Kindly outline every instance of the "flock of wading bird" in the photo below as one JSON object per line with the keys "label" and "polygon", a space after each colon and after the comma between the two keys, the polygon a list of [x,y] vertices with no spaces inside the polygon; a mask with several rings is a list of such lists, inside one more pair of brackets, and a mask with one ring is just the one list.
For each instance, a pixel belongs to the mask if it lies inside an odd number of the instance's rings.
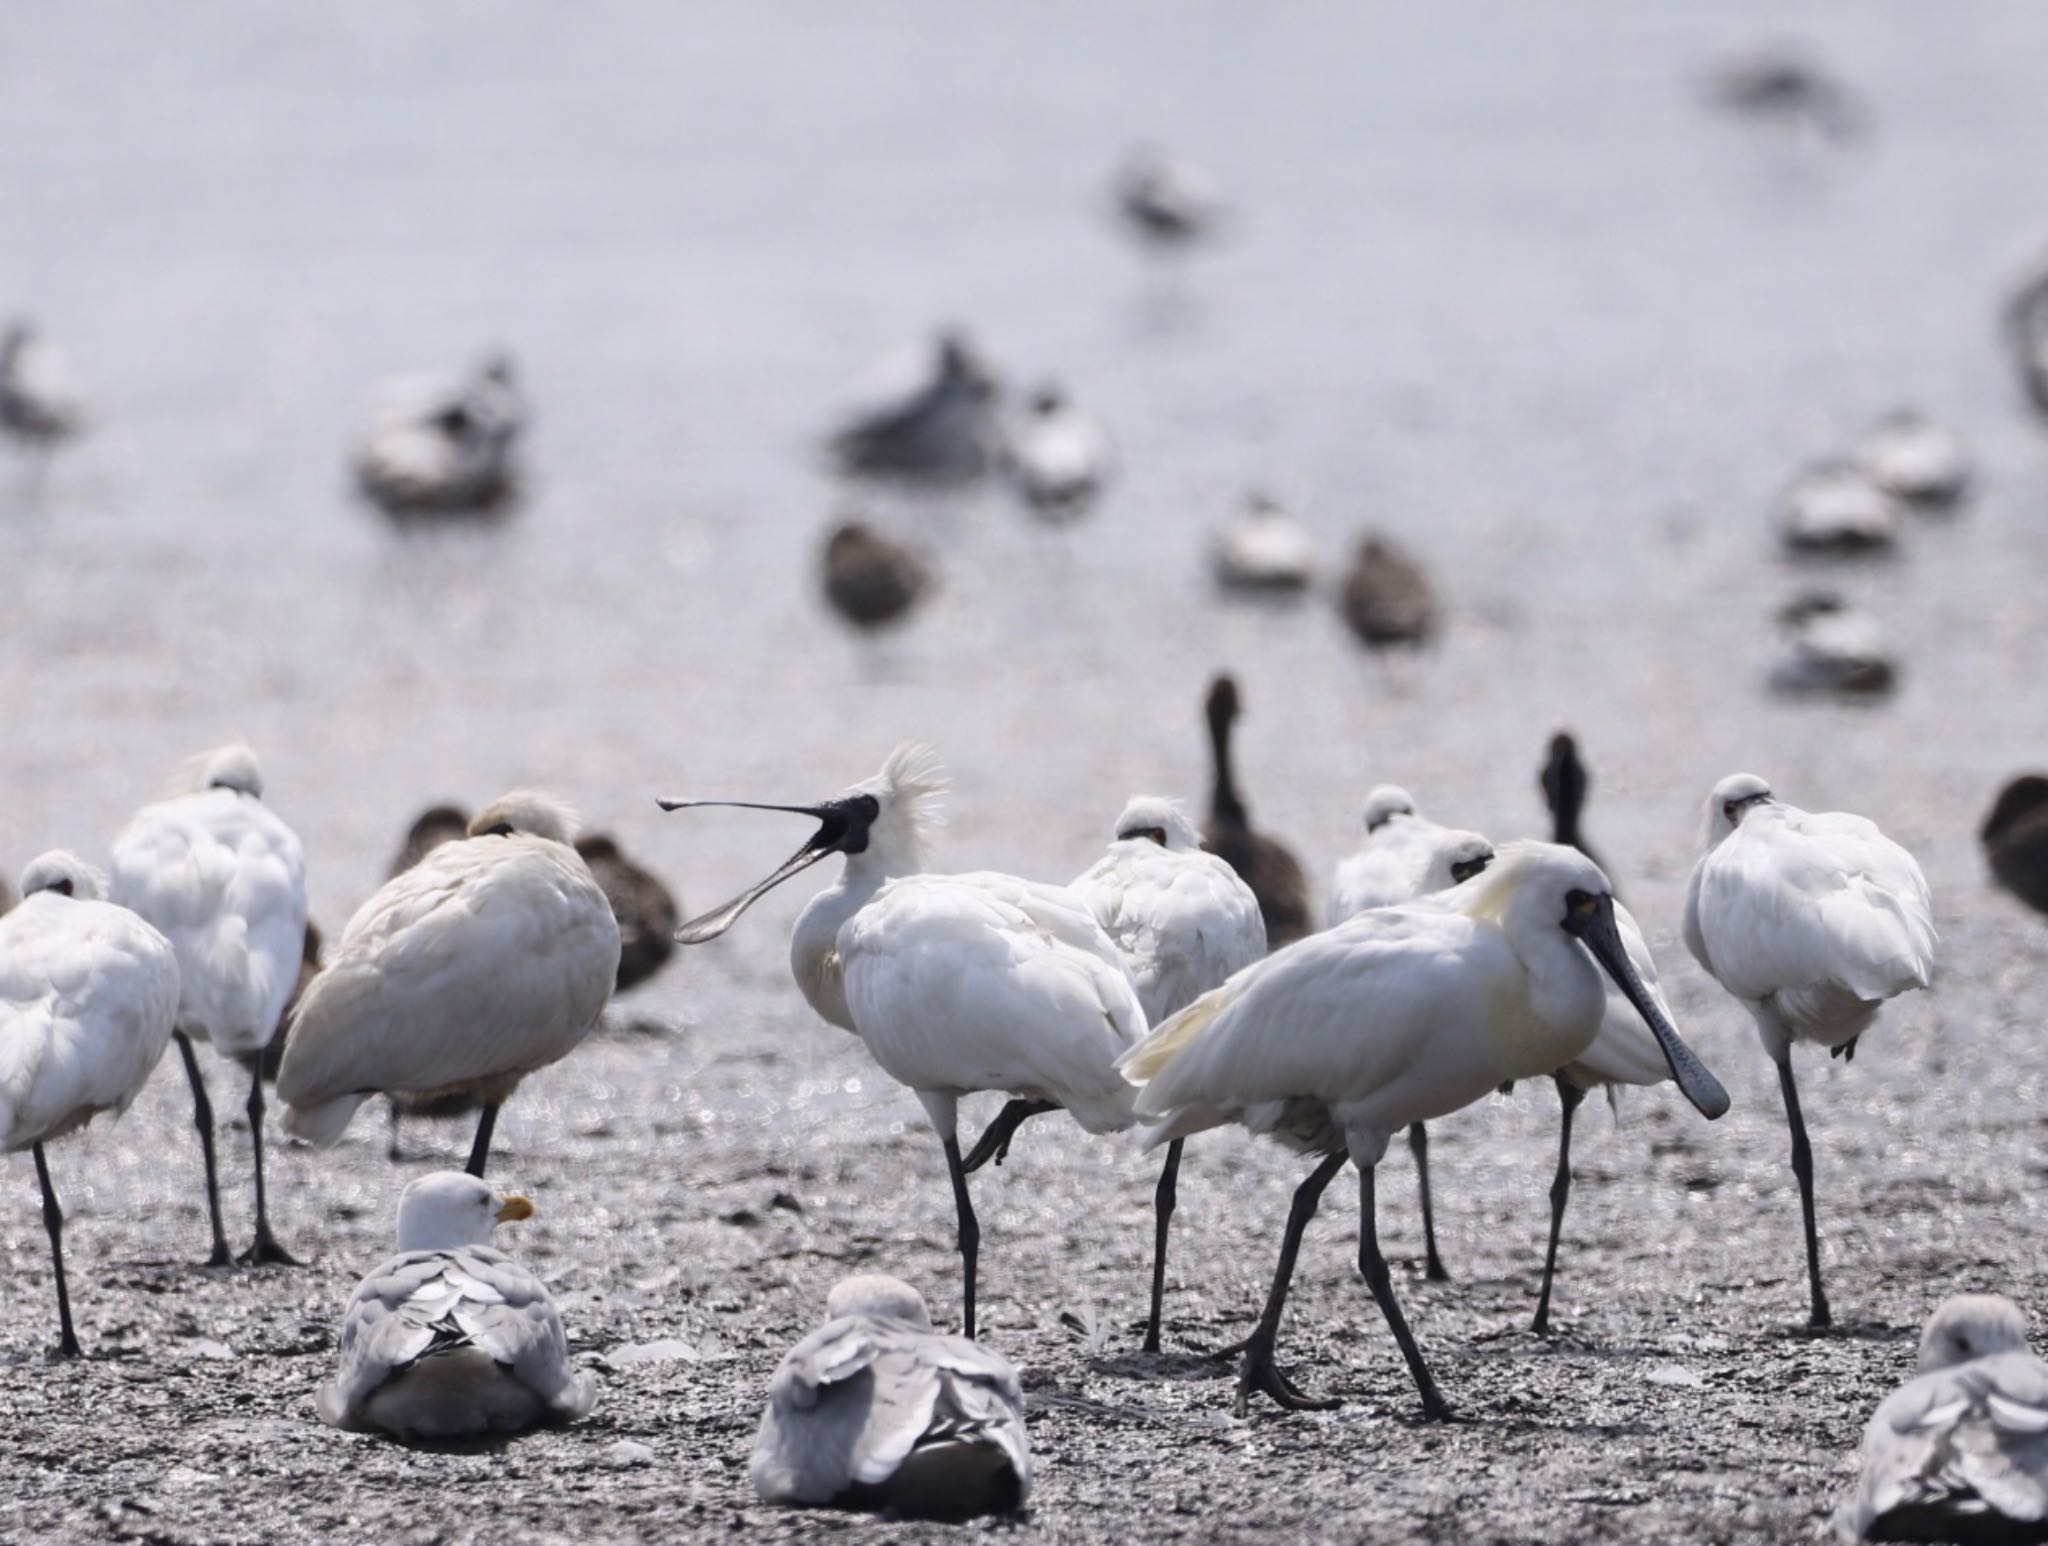
{"label": "flock of wading bird", "polygon": [[[1376,1167],[1404,1128],[1418,1162],[1430,1276],[1444,1276],[1433,1233],[1425,1125],[1520,1079],[1553,1078],[1563,1119],[1536,1330],[1546,1330],[1568,1188],[1572,1115],[1588,1090],[1671,1081],[1706,1120],[1730,1102],[1674,1026],[1645,937],[1579,835],[1589,780],[1570,735],[1556,736],[1541,776],[1557,842],[1501,842],[1435,823],[1392,785],[1367,794],[1362,845],[1337,866],[1325,927],[1315,931],[1302,866],[1251,822],[1231,761],[1239,692],[1220,676],[1206,699],[1215,777],[1206,832],[1170,798],[1130,799],[1102,858],[1067,885],[927,868],[946,779],[931,747],[900,746],[876,775],[816,804],[664,799],[664,809],[731,805],[800,814],[817,828],[786,862],[727,904],[679,926],[668,893],[602,839],[579,850],[569,810],[532,790],[506,794],[472,819],[439,807],[416,822],[393,873],[314,971],[300,840],[266,805],[255,755],[236,745],[200,757],[113,840],[110,876],[59,850],[26,867],[22,901],[0,920],[0,1127],[7,1149],[33,1151],[55,1271],[61,1354],[78,1355],[45,1144],[132,1100],[174,1040],[194,1093],[216,1267],[229,1263],[196,1040],[247,1066],[257,1220],[245,1264],[293,1264],[270,1226],[262,1171],[266,1053],[290,1135],[331,1146],[372,1094],[421,1112],[481,1109],[467,1169],[414,1180],[398,1205],[397,1253],[364,1280],[341,1321],[338,1373],[315,1402],[328,1423],[433,1442],[578,1418],[596,1398],[541,1281],[490,1245],[494,1227],[533,1208],[484,1184],[496,1111],[525,1077],[576,1049],[621,981],[658,966],[668,944],[714,940],[771,888],[836,855],[843,867],[796,922],[790,965],[804,999],[920,1098],[939,1140],[958,1222],[963,1336],[940,1335],[916,1289],[882,1275],[846,1279],[773,1379],[751,1472],[766,1499],[961,1515],[1021,1505],[1032,1476],[1021,1389],[1007,1360],[974,1342],[979,1235],[969,1182],[1036,1115],[1062,1111],[1092,1134],[1133,1130],[1163,1151],[1145,1349],[1160,1348],[1169,1230],[1185,1140],[1223,1124],[1270,1136],[1313,1162],[1290,1207],[1265,1311],[1241,1345],[1236,1412],[1261,1393],[1288,1410],[1326,1408],[1277,1359],[1282,1313],[1304,1227],[1347,1160],[1360,1178],[1360,1270],[1409,1367],[1426,1419],[1452,1415],[1398,1301],[1376,1234]],[[1926,883],[1915,860],[1863,816],[1798,810],[1755,774],[1734,773],[1711,790],[1682,929],[1692,955],[1751,1015],[1780,1078],[1802,1204],[1812,1325],[1830,1324],[1818,1257],[1814,1172],[1790,1057],[1799,1042],[1850,1058],[1886,1001],[1931,982],[1937,944]],[[1902,1520],[1988,1515],[2048,1520],[2048,1375],[2006,1300],[1947,1303],[1928,1325],[1920,1377],[1878,1411],[1843,1529],[1881,1535]],[[1995,874],[2038,906],[2048,869],[2047,783],[2009,788],[1984,828]],[[957,1106],[982,1090],[1010,1098],[964,1150]]]}

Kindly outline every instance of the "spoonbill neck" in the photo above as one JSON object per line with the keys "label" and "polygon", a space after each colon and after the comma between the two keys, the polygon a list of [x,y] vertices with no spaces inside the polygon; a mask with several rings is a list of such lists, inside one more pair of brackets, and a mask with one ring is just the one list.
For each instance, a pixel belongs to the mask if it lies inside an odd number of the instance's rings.
{"label": "spoonbill neck", "polygon": [[923,872],[914,855],[897,854],[893,857],[873,844],[861,853],[846,856],[839,878],[816,895],[800,914],[791,939],[791,970],[802,992],[815,1011],[827,1022],[858,1033],[845,998],[843,962],[838,943],[841,930],[892,879]]}

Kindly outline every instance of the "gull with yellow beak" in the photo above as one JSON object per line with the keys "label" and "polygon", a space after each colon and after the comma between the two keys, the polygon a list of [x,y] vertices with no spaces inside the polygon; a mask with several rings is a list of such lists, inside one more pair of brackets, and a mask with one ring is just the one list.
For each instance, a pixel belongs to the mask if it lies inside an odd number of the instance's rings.
{"label": "gull with yellow beak", "polygon": [[316,1398],[317,1413],[331,1426],[356,1431],[385,1431],[405,1441],[441,1442],[576,1420],[591,1411],[596,1395],[594,1378],[571,1368],[562,1321],[541,1281],[490,1244],[495,1224],[531,1218],[534,1205],[522,1195],[495,1195],[482,1179],[448,1170],[419,1178],[406,1187],[398,1210],[397,1253],[362,1281],[344,1317],[339,1336],[340,1368]]}

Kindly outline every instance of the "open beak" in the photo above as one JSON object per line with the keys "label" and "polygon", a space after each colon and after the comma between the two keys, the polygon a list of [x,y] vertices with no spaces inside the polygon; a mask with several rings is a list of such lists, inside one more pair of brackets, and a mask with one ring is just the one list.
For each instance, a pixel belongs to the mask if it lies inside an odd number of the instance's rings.
{"label": "open beak", "polygon": [[525,1220],[533,1216],[535,1211],[533,1203],[523,1195],[514,1194],[505,1197],[495,1214],[496,1220],[501,1223]]}
{"label": "open beak", "polygon": [[728,930],[749,907],[770,890],[836,851],[840,838],[844,836],[844,823],[831,808],[722,800],[661,800],[657,801],[664,811],[709,807],[726,807],[774,811],[809,816],[820,821],[820,830],[775,871],[728,902],[680,925],[672,936],[678,944],[691,945],[713,940]]}
{"label": "open beak", "polygon": [[1722,1085],[1692,1052],[1646,988],[1628,956],[1615,919],[1613,897],[1602,894],[1590,910],[1568,914],[1566,925],[1585,945],[1629,1000],[1657,1039],[1676,1083],[1690,1103],[1709,1120],[1717,1119],[1729,1109],[1730,1099]]}

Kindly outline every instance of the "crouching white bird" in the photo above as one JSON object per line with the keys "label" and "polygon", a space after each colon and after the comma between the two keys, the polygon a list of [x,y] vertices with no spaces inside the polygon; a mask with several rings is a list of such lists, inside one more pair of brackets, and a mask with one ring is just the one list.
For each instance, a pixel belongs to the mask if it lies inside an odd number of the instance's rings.
{"label": "crouching white bird", "polygon": [[396,1254],[362,1280],[342,1320],[337,1376],[315,1397],[318,1415],[333,1427],[357,1431],[381,1430],[408,1441],[446,1441],[577,1420],[591,1411],[596,1393],[593,1376],[573,1370],[561,1319],[541,1281],[491,1244],[495,1224],[531,1217],[534,1205],[522,1195],[497,1196],[480,1178],[449,1170],[413,1180],[400,1199]]}
{"label": "crouching white bird", "polygon": [[264,778],[253,750],[237,743],[202,755],[189,762],[167,798],[142,808],[115,839],[112,850],[112,897],[161,930],[177,952],[181,989],[175,1038],[192,1091],[204,1163],[212,1245],[209,1266],[231,1262],[222,1222],[211,1104],[192,1042],[203,1041],[249,1068],[250,1084],[246,1107],[252,1142],[256,1208],[255,1239],[239,1259],[243,1264],[297,1265],[270,1231],[265,1182],[262,1054],[273,1039],[299,978],[304,952],[307,909],[304,854],[298,836],[263,803]]}
{"label": "crouching white bird", "polygon": [[826,1323],[796,1344],[777,1369],[755,1441],[749,1475],[760,1497],[771,1503],[886,1509],[905,1516],[959,1518],[1020,1508],[1029,1496],[1032,1468],[1019,1376],[1007,1360],[965,1338],[935,1333],[920,1293],[887,1274],[844,1278],[828,1295]]}
{"label": "crouching white bird", "polygon": [[1692,1054],[1628,961],[1606,876],[1580,853],[1547,844],[1510,843],[1484,873],[1447,893],[1373,911],[1273,954],[1157,1028],[1121,1062],[1126,1075],[1143,1086],[1136,1106],[1154,1144],[1233,1122],[1321,1158],[1295,1195],[1266,1309],[1246,1345],[1236,1401],[1241,1414],[1255,1388],[1289,1409],[1335,1406],[1305,1394],[1277,1367],[1273,1351],[1301,1237],[1323,1191],[1348,1157],[1361,1176],[1360,1267],[1417,1383],[1427,1417],[1450,1416],[1396,1301],[1376,1232],[1374,1172],[1394,1131],[1469,1105],[1508,1080],[1545,1075],[1585,1054],[1597,1034],[1605,1002],[1602,969],[1622,988],[1655,1035],[1679,1086],[1710,1120],[1727,1110],[1727,1093]]}
{"label": "crouching white bird", "polygon": [[519,480],[516,445],[525,427],[527,412],[509,356],[497,355],[486,359],[465,379],[443,379],[427,376],[398,378],[383,387],[353,457],[354,473],[363,492],[389,514],[482,512],[495,507],[516,490]]}
{"label": "crouching white bird", "polygon": [[[1072,884],[1122,954],[1148,1024],[1158,1024],[1266,953],[1267,941],[1257,897],[1226,861],[1201,849],[1201,834],[1179,804],[1161,796],[1136,796],[1119,815],[1108,852]],[[1151,1299],[1143,1349],[1158,1352],[1168,1235],[1175,1204],[1182,1140],[1171,1141],[1155,1195],[1155,1246]]]}
{"label": "crouching white bird", "polygon": [[593,1029],[613,989],[621,952],[620,930],[605,894],[573,846],[574,818],[561,802],[535,791],[513,791],[490,805],[470,823],[466,839],[443,843],[382,887],[353,915],[333,955],[298,1003],[277,1082],[288,1132],[324,1147],[338,1141],[358,1106],[372,1093],[477,1097],[483,1109],[466,1170],[483,1175],[499,1107],[526,1075],[568,1056]]}
{"label": "crouching white bird", "polygon": [[[973,1335],[979,1232],[957,1135],[959,1099],[973,1092],[999,1090],[1028,1102],[1063,1108],[1089,1133],[1114,1133],[1131,1125],[1134,1092],[1117,1072],[1116,1061],[1145,1031],[1144,1015],[1117,948],[1075,892],[998,873],[936,874],[925,871],[925,845],[937,822],[946,778],[931,747],[910,743],[895,749],[878,775],[817,806],[767,805],[736,801],[661,801],[664,809],[714,805],[786,811],[818,820],[818,831],[765,880],[677,931],[678,942],[691,945],[718,937],[767,890],[833,854],[845,855],[844,871],[801,913],[791,941],[791,968],[806,999],[825,1020],[859,1035],[884,1070],[916,1093],[941,1141],[952,1184],[963,1270],[963,1326]],[[1020,1117],[1009,1106],[974,1152],[977,1163],[998,1151]]]}
{"label": "crouching white bird", "polygon": [[1948,1298],[1927,1322],[1920,1344],[1917,1375],[1879,1404],[1864,1433],[1859,1481],[1833,1521],[1839,1539],[2012,1542],[2048,1539],[2048,1365],[2028,1347],[2025,1321],[2017,1306],[2001,1295],[1965,1295]]}
{"label": "crouching white bird", "polygon": [[1778,1074],[1792,1136],[1792,1166],[1800,1187],[1814,1328],[1832,1324],[1820,1272],[1811,1153],[1790,1060],[1793,1043],[1808,1040],[1848,1059],[1886,1000],[1931,982],[1937,940],[1927,883],[1913,857],[1864,817],[1841,813],[1809,813],[1776,801],[1763,778],[1741,772],[1720,780],[1706,803],[1707,848],[1690,876],[1684,930],[1687,946],[1702,966],[1749,1011]]}
{"label": "crouching white bird", "polygon": [[179,1005],[178,969],[171,943],[131,911],[105,902],[104,877],[69,852],[52,851],[31,862],[20,879],[23,900],[0,920],[0,1151],[32,1151],[53,1259],[60,1329],[59,1356],[79,1356],[62,1255],[62,1213],[50,1177],[43,1146],[85,1125],[99,1112],[123,1113],[149,1078],[168,1044]]}

